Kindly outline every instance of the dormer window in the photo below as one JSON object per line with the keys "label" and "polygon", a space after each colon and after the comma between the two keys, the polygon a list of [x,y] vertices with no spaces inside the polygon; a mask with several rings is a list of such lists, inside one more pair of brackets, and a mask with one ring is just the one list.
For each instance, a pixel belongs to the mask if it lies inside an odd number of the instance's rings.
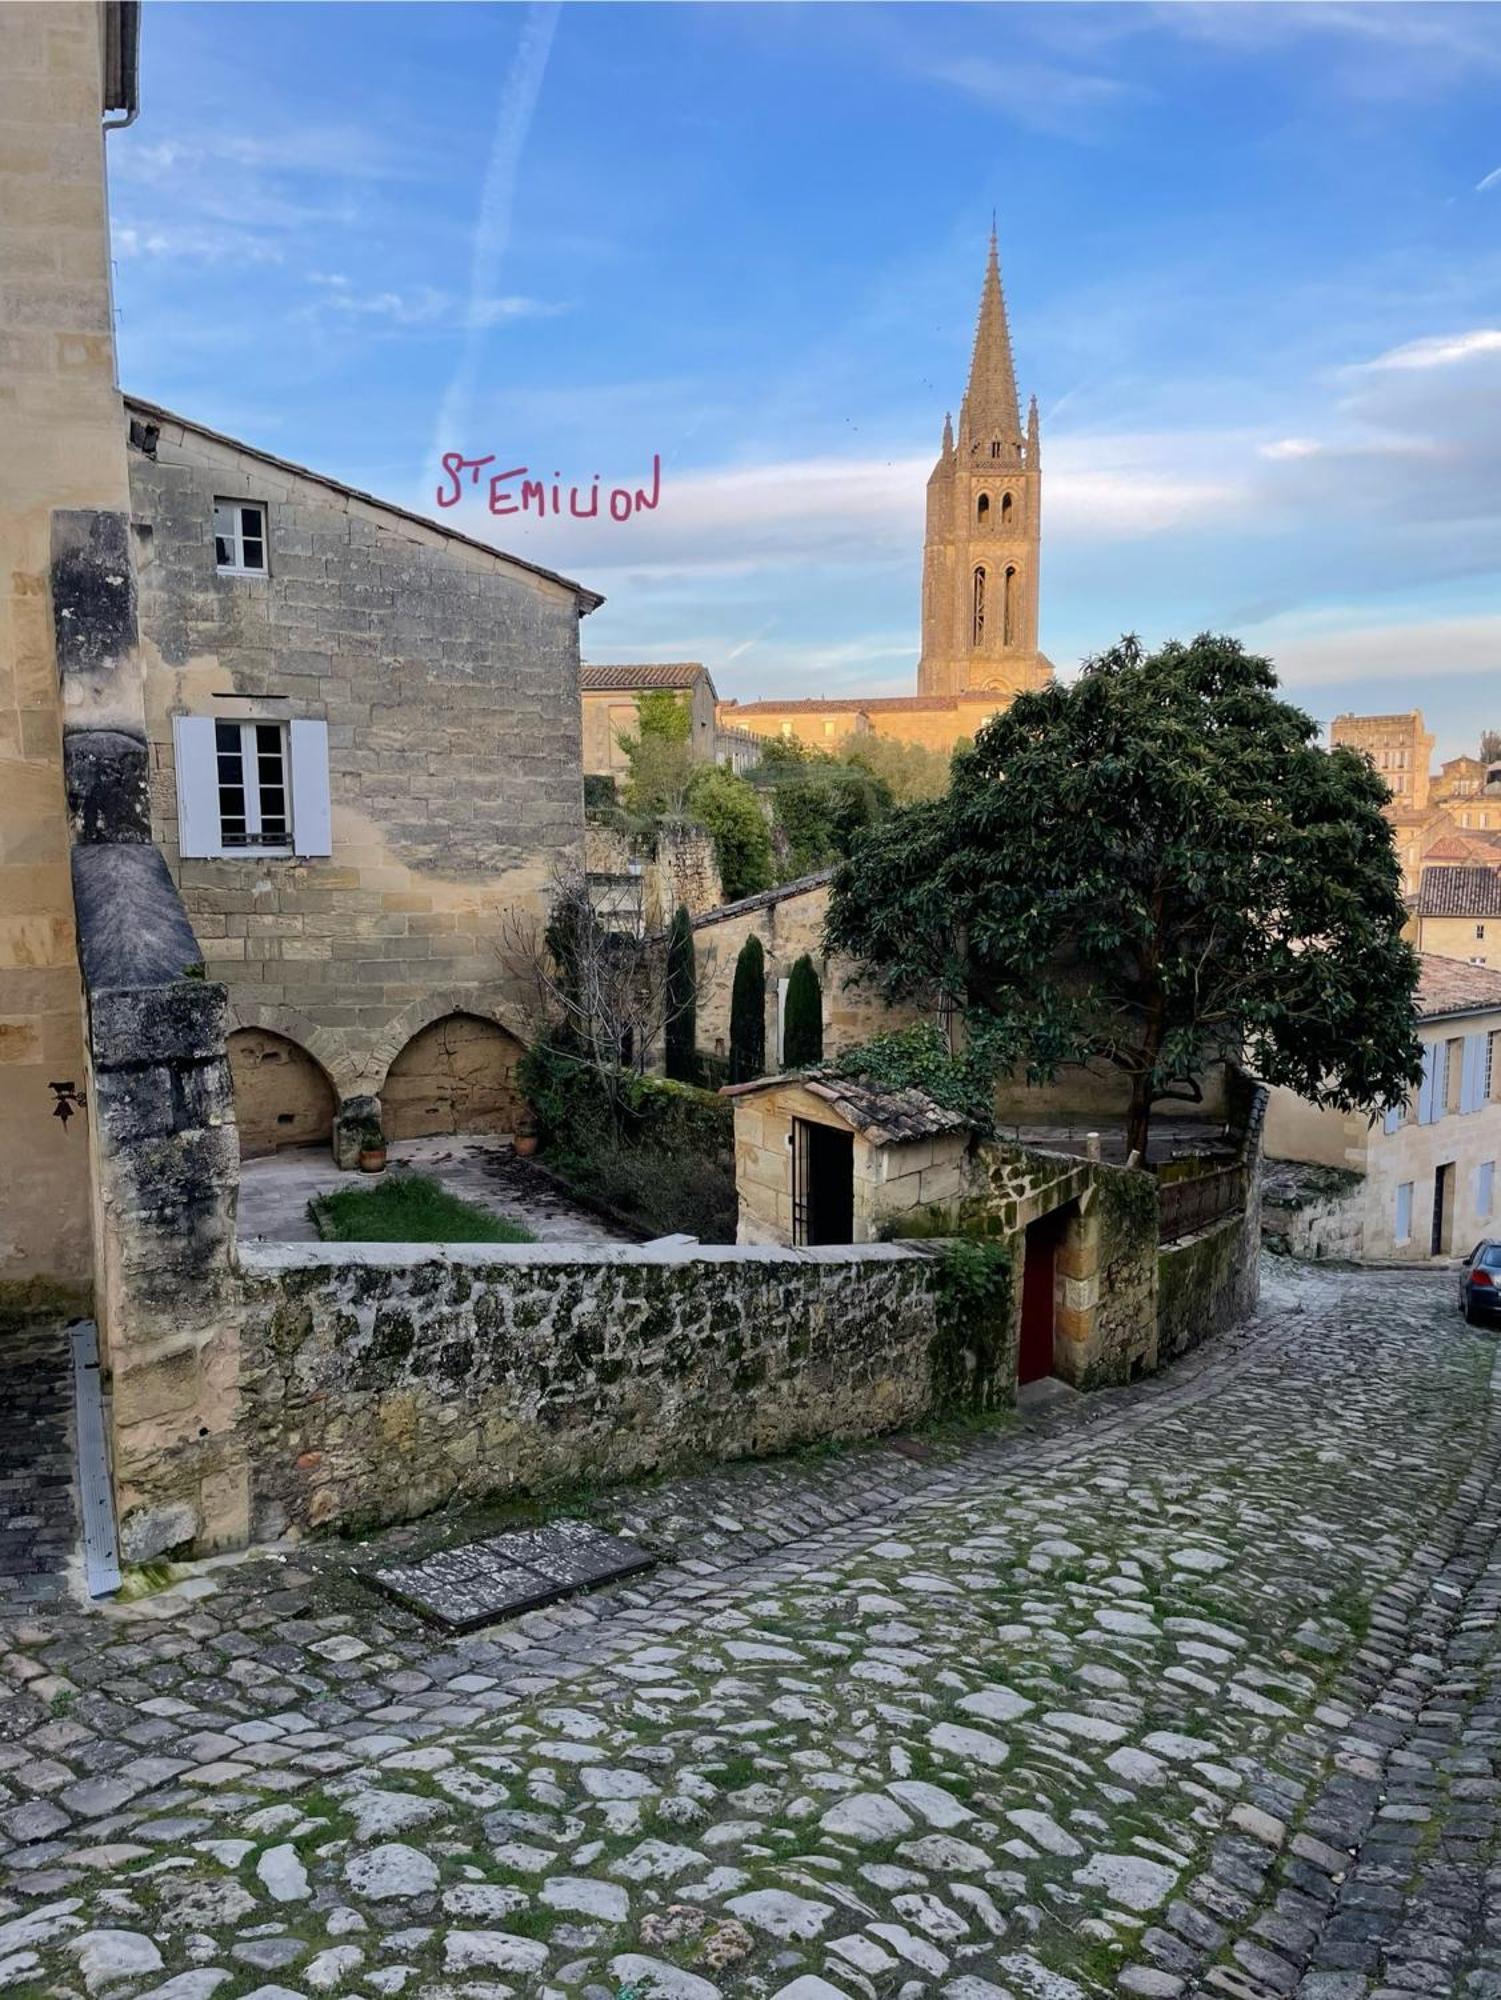
{"label": "dormer window", "polygon": [[216,565],[220,573],[242,575],[264,575],[267,571],[266,511],[263,504],[216,498],[214,505],[214,525]]}

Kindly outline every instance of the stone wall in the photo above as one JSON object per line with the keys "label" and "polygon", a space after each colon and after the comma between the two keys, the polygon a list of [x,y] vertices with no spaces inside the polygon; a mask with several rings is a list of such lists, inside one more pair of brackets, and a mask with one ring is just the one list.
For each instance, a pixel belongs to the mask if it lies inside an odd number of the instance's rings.
{"label": "stone wall", "polygon": [[914,1009],[889,1007],[872,988],[859,981],[851,961],[824,956],[822,936],[828,901],[830,870],[726,906],[699,919],[694,927],[702,993],[697,1016],[698,1046],[704,1054],[722,1056],[727,1053],[734,964],[744,942],[753,934],[759,937],[765,954],[767,1069],[779,1065],[779,982],[787,979],[797,958],[807,953],[813,960],[822,989],[824,1048],[826,1058],[923,1017]]}
{"label": "stone wall", "polygon": [[241,1158],[270,1154],[283,1148],[331,1142],[336,1104],[332,1087],[313,1058],[292,1041],[266,1031],[253,1029],[236,1031],[227,1038]]}
{"label": "stone wall", "polygon": [[[234,1025],[282,1033],[313,1052],[343,1100],[378,1098],[389,1067],[412,1036],[446,1014],[471,1013],[518,1031],[525,997],[496,947],[508,911],[541,912],[550,870],[583,855],[577,622],[596,600],[566,582],[164,413],[129,405],[158,435],[130,453],[151,763],[151,829],[178,882],[210,974],[227,985]],[[333,834],[328,857],[181,858],[172,718],[179,715],[326,721]],[[218,496],[266,506],[270,569],[263,575],[221,574],[215,564],[212,509]]]}
{"label": "stone wall", "polygon": [[33,1310],[85,1308],[92,1265],[87,1117],[56,1118],[53,1082],[86,1086],[84,1035],[69,875],[70,830],[64,783],[62,709],[51,605],[52,517],[54,509],[126,509],[127,485],[115,367],[101,112],[101,8],[87,0],[15,0],[0,8],[0,406],[5,440],[0,452],[0,1322]]}
{"label": "stone wall", "polygon": [[768,1453],[818,1439],[867,1436],[920,1418],[931,1408],[940,1313],[931,1260],[904,1246],[806,1251],[459,1245],[424,1263],[409,1246],[279,1246],[244,1248],[242,1437],[254,1472],[254,1534],[409,1518],[452,1498],[502,1495],[575,1478],[619,1479],[694,1460]]}
{"label": "stone wall", "polygon": [[693,916],[717,909],[724,901],[713,840],[705,829],[685,822],[665,822],[650,835],[633,835],[592,818],[585,828],[585,864],[597,910],[617,909],[632,916],[646,934],[665,932],[680,904]]}

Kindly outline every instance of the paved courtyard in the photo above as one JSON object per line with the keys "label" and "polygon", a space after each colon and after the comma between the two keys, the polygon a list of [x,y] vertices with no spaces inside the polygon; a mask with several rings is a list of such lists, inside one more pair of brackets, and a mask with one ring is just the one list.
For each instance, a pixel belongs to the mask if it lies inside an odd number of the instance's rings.
{"label": "paved courtyard", "polygon": [[349,1577],[373,1546],[312,1546],[215,1569],[125,1615],[22,1610],[0,1626],[0,1992],[110,2000],[287,2000],[299,1995],[707,2000],[727,1996],[1076,2000],[1079,1995],[1500,1996],[1501,1495],[1491,1339],[1464,1327],[1436,1279],[1283,1273],[1260,1319],[1153,1381],[1097,1398],[1051,1400],[1010,1429],[967,1439],[921,1438],[675,1480],[601,1502],[597,1517],[664,1552],[656,1571],[605,1593],[457,1640],[442,1638]]}

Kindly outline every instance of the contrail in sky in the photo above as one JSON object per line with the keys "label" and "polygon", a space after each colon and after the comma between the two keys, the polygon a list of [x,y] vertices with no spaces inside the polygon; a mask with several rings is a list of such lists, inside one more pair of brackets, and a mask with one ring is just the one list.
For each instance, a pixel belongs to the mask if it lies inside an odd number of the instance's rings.
{"label": "contrail in sky", "polygon": [[558,19],[560,0],[536,0],[527,10],[518,45],[504,78],[473,241],[468,303],[461,354],[443,397],[427,470],[428,495],[439,478],[441,454],[448,449],[473,453],[482,447],[466,433],[483,351],[486,301],[496,293],[501,261],[509,245],[520,164],[541,89]]}

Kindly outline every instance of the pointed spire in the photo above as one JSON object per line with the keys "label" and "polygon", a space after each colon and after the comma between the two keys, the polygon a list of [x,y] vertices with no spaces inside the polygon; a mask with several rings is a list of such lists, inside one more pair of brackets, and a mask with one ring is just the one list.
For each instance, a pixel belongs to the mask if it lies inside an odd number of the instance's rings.
{"label": "pointed spire", "polygon": [[1035,468],[1038,462],[1040,451],[1040,432],[1037,400],[1035,394],[1030,397],[1027,424],[1027,464]]}
{"label": "pointed spire", "polygon": [[965,403],[971,437],[981,440],[996,436],[1008,441],[1020,439],[1019,405],[1008,325],[999,269],[997,236],[993,225]]}
{"label": "pointed spire", "polygon": [[942,449],[945,455],[951,454],[953,450],[954,438],[951,412],[946,412],[943,433]]}

